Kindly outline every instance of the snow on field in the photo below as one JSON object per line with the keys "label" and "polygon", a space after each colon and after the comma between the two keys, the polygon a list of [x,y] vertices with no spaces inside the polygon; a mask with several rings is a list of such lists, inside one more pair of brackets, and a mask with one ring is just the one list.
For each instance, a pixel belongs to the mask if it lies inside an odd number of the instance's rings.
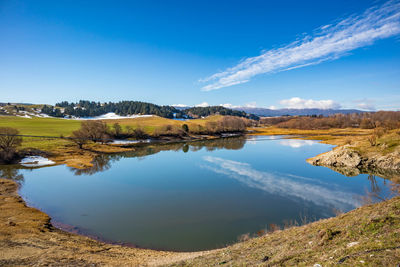
{"label": "snow on field", "polygon": [[[41,113],[37,111],[30,112],[26,111],[18,111],[18,113],[16,113],[16,116],[19,117],[28,118],[37,117],[41,117],[46,118],[50,117],[49,115],[42,113]],[[24,114],[22,115],[17,115],[19,114]]]}
{"label": "snow on field", "polygon": [[81,117],[77,118],[77,117],[71,119],[80,120],[100,120],[113,119],[117,119],[136,118],[147,117],[151,117],[154,115],[135,115],[121,116],[116,114],[116,113],[111,112],[99,116],[93,117]]}
{"label": "snow on field", "polygon": [[27,167],[37,167],[51,165],[55,164],[55,162],[43,157],[39,156],[29,156],[24,158],[20,161],[20,163],[21,165]]}

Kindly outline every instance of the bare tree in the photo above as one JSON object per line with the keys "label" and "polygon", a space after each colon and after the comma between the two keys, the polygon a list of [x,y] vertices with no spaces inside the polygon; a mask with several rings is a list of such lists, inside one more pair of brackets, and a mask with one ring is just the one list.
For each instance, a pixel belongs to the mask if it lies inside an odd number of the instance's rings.
{"label": "bare tree", "polygon": [[77,144],[78,145],[80,149],[82,149],[84,144],[86,144],[88,141],[89,140],[87,135],[84,131],[80,129],[73,132],[71,136],[73,142]]}
{"label": "bare tree", "polygon": [[22,141],[22,137],[18,136],[19,132],[18,130],[13,128],[7,127],[0,127],[0,160],[6,162],[11,162],[17,156],[17,152],[16,151],[17,147],[21,145]]}
{"label": "bare tree", "polygon": [[86,133],[86,137],[94,142],[106,142],[109,137],[108,132],[108,128],[106,123],[102,121],[98,121],[92,120],[90,121],[86,121],[82,122],[80,131],[81,130],[85,135]]}

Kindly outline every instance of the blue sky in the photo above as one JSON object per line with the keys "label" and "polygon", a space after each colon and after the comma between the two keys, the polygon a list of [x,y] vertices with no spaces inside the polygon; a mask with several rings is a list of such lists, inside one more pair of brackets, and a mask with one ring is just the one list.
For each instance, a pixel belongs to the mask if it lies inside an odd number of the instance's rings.
{"label": "blue sky", "polygon": [[19,1],[0,0],[0,102],[28,102],[53,104],[61,100],[76,101],[82,99],[101,101],[137,100],[161,104],[179,104],[194,105],[205,103],[212,105],[274,107],[329,107],[379,109],[400,109],[400,4],[398,0],[389,2],[372,0],[278,1],[231,0],[227,1]]}

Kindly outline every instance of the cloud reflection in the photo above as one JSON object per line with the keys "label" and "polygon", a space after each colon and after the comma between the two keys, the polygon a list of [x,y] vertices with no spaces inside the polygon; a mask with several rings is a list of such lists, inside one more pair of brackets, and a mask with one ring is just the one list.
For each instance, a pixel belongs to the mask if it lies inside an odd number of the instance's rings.
{"label": "cloud reflection", "polygon": [[250,187],[259,189],[272,194],[277,194],[282,196],[299,198],[313,203],[320,206],[330,206],[345,211],[361,206],[360,200],[362,196],[351,193],[349,193],[334,189],[332,185],[321,186],[321,182],[315,179],[297,176],[282,175],[278,175],[253,169],[250,164],[211,156],[206,156],[202,158],[207,164],[202,166],[217,173],[223,174],[231,178],[233,178]]}
{"label": "cloud reflection", "polygon": [[292,139],[288,139],[286,140],[281,140],[279,143],[284,146],[289,146],[293,148],[299,148],[305,146],[309,146],[313,145],[317,143],[316,141],[308,140],[302,140]]}

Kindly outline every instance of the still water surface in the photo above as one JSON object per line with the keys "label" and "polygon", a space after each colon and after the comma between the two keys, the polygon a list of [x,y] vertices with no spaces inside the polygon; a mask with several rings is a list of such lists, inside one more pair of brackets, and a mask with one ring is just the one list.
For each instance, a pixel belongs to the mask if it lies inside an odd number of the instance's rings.
{"label": "still water surface", "polygon": [[129,153],[98,157],[93,168],[85,170],[77,170],[63,166],[47,167],[33,170],[23,169],[13,172],[22,185],[20,193],[29,204],[40,209],[50,215],[54,221],[75,227],[86,234],[96,236],[109,241],[130,243],[141,247],[170,250],[191,251],[217,248],[237,241],[239,236],[246,233],[254,234],[261,229],[267,229],[272,224],[282,225],[289,221],[315,220],[334,216],[337,211],[348,211],[362,205],[363,197],[372,192],[384,197],[389,195],[389,182],[381,178],[365,175],[346,177],[327,168],[309,165],[305,159],[329,150],[333,147],[312,141],[283,139],[266,136],[246,138],[228,138],[212,141],[148,146]]}

